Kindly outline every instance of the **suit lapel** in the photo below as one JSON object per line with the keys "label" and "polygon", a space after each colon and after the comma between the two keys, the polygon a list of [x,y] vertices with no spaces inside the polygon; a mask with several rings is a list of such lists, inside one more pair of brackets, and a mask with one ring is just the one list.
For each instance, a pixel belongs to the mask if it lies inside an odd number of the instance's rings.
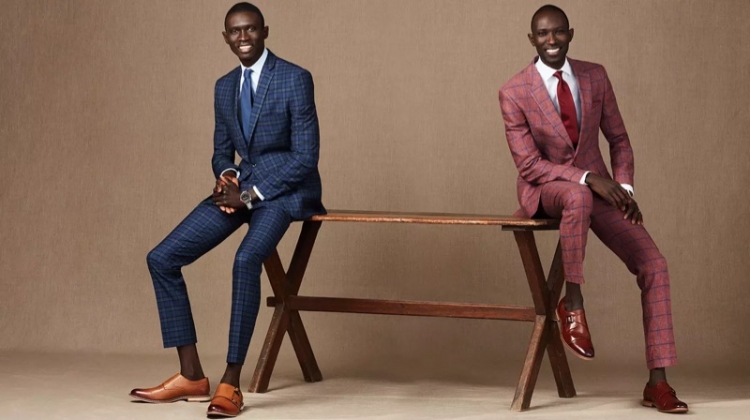
{"label": "suit lapel", "polygon": [[568,58],[568,60],[578,83],[579,88],[581,112],[581,119],[579,131],[579,146],[586,136],[584,135],[587,122],[588,122],[587,113],[592,107],[592,93],[591,82],[589,73],[583,70],[579,63],[575,60]]}
{"label": "suit lapel", "polygon": [[543,113],[548,120],[554,127],[559,136],[563,138],[566,143],[571,147],[573,147],[572,141],[569,136],[562,122],[561,118],[550,97],[545,84],[535,66],[533,62],[526,70],[526,80],[529,90]]}
{"label": "suit lapel", "polygon": [[230,108],[230,115],[234,116],[233,120],[232,128],[234,132],[232,136],[234,138],[244,138],[240,124],[239,111],[239,86],[241,71],[241,67],[238,66],[232,74],[232,78],[231,85],[233,89],[233,96],[234,100],[229,104]]}
{"label": "suit lapel", "polygon": [[270,84],[274,76],[275,72],[276,58],[274,54],[269,51],[268,56],[261,72],[261,76],[255,93],[253,106],[251,116],[251,127],[249,133],[249,138],[252,139],[260,113],[264,104]]}

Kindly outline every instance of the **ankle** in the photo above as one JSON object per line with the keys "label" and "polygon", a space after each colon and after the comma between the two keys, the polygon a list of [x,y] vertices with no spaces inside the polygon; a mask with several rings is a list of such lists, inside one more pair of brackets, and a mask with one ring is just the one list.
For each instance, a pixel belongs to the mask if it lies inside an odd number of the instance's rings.
{"label": "ankle", "polygon": [[187,379],[193,381],[201,380],[201,379],[205,378],[205,376],[202,370],[195,370],[191,369],[189,370],[181,370],[180,374]]}
{"label": "ankle", "polygon": [[572,296],[567,294],[564,298],[564,305],[566,310],[571,311],[576,310],[583,309],[584,303],[582,295]]}
{"label": "ankle", "polygon": [[658,383],[663,381],[666,382],[666,372],[664,368],[656,368],[650,370],[649,380],[648,384],[653,387]]}
{"label": "ankle", "polygon": [[241,364],[229,363],[222,377],[220,382],[231,385],[235,387],[239,388],[240,377],[242,366]]}

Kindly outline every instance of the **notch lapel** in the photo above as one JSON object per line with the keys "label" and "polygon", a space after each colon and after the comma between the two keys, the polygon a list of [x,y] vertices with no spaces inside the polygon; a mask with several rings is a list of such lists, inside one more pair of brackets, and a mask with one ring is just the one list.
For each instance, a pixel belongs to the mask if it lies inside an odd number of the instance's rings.
{"label": "notch lapel", "polygon": [[261,76],[255,93],[253,106],[251,116],[251,123],[248,142],[252,139],[259,117],[259,115],[262,110],[270,85],[275,73],[276,58],[274,54],[269,50],[264,66],[261,72]]}
{"label": "notch lapel", "polygon": [[537,103],[542,112],[548,120],[554,127],[559,136],[572,148],[574,147],[572,142],[562,122],[561,118],[550,97],[545,84],[533,63],[527,68],[526,75],[526,79],[529,90]]}
{"label": "notch lapel", "polygon": [[578,149],[580,149],[580,144],[586,136],[584,134],[586,131],[586,125],[588,121],[587,113],[592,107],[592,94],[591,81],[589,73],[583,70],[577,61],[569,58],[568,60],[578,83],[579,88],[581,112],[581,119],[579,130],[579,145]]}
{"label": "notch lapel", "polygon": [[233,73],[230,86],[232,86],[232,98],[235,98],[228,104],[230,111],[230,115],[233,115],[231,128],[234,132],[230,133],[231,138],[240,139],[244,139],[241,128],[239,118],[239,84],[241,72],[241,67],[238,66]]}

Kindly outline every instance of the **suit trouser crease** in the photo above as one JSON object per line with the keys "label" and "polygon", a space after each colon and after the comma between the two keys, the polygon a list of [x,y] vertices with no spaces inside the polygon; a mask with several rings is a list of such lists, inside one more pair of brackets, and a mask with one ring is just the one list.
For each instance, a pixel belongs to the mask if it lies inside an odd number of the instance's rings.
{"label": "suit trouser crease", "polygon": [[592,193],[587,186],[565,181],[555,181],[542,185],[540,203],[544,212],[549,216],[561,218],[560,231],[563,265],[566,281],[583,284],[583,263],[589,227],[599,239],[625,263],[629,271],[635,275],[640,289],[643,314],[643,323],[646,345],[646,361],[649,369],[670,366],[677,363],[671,311],[670,280],[665,259],[643,225],[633,225],[628,219],[623,219],[624,213]]}
{"label": "suit trouser crease", "polygon": [[221,211],[209,198],[203,201],[156,247],[148,255],[147,260],[155,291],[164,347],[174,347],[197,343],[197,338],[185,281],[181,270],[218,245],[245,223],[249,223],[249,228],[236,253],[232,273],[232,298],[227,363],[244,363],[260,305],[260,278],[263,262],[273,251],[291,223],[291,218],[286,211],[277,207],[263,206],[251,211],[241,210],[229,215]]}

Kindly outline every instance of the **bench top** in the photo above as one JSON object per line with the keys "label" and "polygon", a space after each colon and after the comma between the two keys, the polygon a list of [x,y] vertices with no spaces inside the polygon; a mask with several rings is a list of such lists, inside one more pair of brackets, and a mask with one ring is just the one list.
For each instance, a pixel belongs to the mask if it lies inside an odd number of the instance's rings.
{"label": "bench top", "polygon": [[350,210],[329,210],[327,214],[313,216],[308,220],[323,222],[355,222],[388,223],[440,224],[445,225],[487,225],[502,226],[511,229],[516,228],[522,230],[540,230],[557,229],[560,221],[556,219],[533,219],[510,216],[495,215],[462,214],[440,213],[398,212],[364,211]]}

